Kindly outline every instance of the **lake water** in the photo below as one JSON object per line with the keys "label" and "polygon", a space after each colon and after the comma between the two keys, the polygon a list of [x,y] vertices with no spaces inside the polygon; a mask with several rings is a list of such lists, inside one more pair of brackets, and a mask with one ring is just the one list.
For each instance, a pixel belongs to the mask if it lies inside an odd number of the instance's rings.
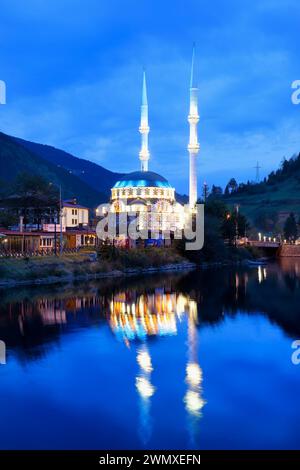
{"label": "lake water", "polygon": [[57,286],[28,289],[20,288],[0,291],[0,339],[6,343],[6,365],[0,365],[0,449],[285,449],[300,449],[300,366],[292,363],[292,343],[300,338],[300,262],[285,261],[259,268],[218,268],[182,274],[168,274],[127,279],[103,280],[91,283],[81,283],[73,287]]}

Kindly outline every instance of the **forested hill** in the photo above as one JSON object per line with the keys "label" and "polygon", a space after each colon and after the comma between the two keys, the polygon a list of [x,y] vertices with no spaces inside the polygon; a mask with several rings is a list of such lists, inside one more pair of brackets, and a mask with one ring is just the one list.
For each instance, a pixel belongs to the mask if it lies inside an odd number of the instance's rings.
{"label": "forested hill", "polygon": [[62,186],[63,197],[68,198],[76,196],[81,203],[92,208],[107,200],[107,195],[102,185],[102,181],[100,179],[98,189],[96,189],[81,178],[59,164],[55,161],[50,161],[31,149],[29,145],[25,145],[24,142],[0,132],[0,191],[3,195],[8,192],[17,176],[23,173],[34,175],[40,175],[54,184]]}
{"label": "forested hill", "polygon": [[300,215],[300,154],[288,160],[284,159],[279,169],[270,173],[269,176],[259,183],[255,183],[237,184],[233,178],[225,188],[224,200],[227,204],[232,205],[239,204],[244,214],[248,216],[254,225],[259,228],[273,230],[276,224],[282,225],[289,212],[293,212],[298,219]]}
{"label": "forested hill", "polygon": [[51,146],[32,142],[17,138],[13,139],[27,149],[58,167],[62,167],[71,174],[78,177],[81,180],[93,188],[95,191],[103,193],[106,195],[106,201],[109,196],[111,188],[114,184],[122,175],[108,170],[102,166],[84,159],[76,157],[69,153]]}

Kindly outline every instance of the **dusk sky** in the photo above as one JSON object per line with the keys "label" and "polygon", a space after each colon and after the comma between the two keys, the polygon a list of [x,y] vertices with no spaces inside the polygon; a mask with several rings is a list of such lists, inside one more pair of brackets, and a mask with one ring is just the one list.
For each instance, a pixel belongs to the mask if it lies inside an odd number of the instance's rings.
{"label": "dusk sky", "polygon": [[254,179],[256,161],[260,162],[263,175],[276,168],[284,156],[288,157],[300,151],[300,107],[291,103],[291,83],[300,77],[299,29],[300,23],[300,0],[216,0],[212,2],[200,0],[170,1],[144,0],[50,0],[0,0],[0,79],[7,83],[7,104],[0,107],[0,130],[9,134],[64,149],[77,156],[92,160],[114,171],[127,172],[139,169],[140,163],[138,157],[140,137],[138,132],[143,66],[147,73],[150,129],[149,137],[151,157],[149,169],[162,174],[181,192],[188,192],[188,122],[189,78],[193,41],[196,45],[200,119],[199,128],[200,152],[198,160],[198,181],[224,185],[232,175],[239,181]]}

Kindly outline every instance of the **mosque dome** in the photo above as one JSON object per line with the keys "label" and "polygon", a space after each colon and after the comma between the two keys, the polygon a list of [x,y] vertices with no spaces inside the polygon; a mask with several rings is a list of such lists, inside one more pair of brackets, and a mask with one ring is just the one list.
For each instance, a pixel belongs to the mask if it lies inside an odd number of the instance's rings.
{"label": "mosque dome", "polygon": [[113,189],[134,188],[144,188],[148,187],[157,188],[172,189],[172,187],[166,179],[160,175],[156,173],[149,171],[137,171],[125,175],[118,181],[114,185]]}

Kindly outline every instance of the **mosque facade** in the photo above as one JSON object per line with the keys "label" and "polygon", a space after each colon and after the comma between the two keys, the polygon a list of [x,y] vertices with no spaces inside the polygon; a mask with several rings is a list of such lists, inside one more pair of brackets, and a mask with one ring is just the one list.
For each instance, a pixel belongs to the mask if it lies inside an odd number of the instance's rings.
{"label": "mosque facade", "polygon": [[[148,105],[146,76],[144,71],[143,77],[141,115],[139,130],[141,137],[141,146],[139,154],[140,170],[124,175],[120,180],[116,182],[111,190],[111,196],[107,211],[112,214],[125,214],[130,218],[138,217],[139,229],[154,232],[163,238],[166,233],[173,233],[183,230],[185,224],[186,212],[184,205],[177,201],[175,189],[165,177],[149,170],[150,153],[148,143],[148,139],[150,130],[148,118]],[[197,199],[197,180],[196,159],[199,149],[197,126],[199,120],[197,95],[198,89],[194,82],[194,50],[193,53],[190,87],[190,107],[188,119],[190,130],[188,149],[189,155],[189,210],[193,212]]]}

